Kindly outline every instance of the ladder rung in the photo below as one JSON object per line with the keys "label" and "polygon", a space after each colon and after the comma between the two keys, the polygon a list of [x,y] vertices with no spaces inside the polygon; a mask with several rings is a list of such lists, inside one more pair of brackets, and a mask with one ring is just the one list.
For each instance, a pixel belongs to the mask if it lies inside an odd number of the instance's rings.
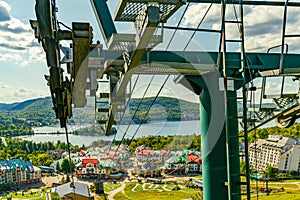
{"label": "ladder rung", "polygon": [[100,93],[99,96],[99,98],[109,98],[110,94],[108,93]]}
{"label": "ladder rung", "polygon": [[247,182],[237,182],[238,185],[247,185]]}
{"label": "ladder rung", "polygon": [[285,37],[300,37],[300,34],[287,34],[285,35],[283,36]]}
{"label": "ladder rung", "polygon": [[109,108],[97,108],[97,112],[109,112]]}
{"label": "ladder rung", "polygon": [[242,40],[238,39],[240,40],[235,40],[231,39],[233,40],[224,40],[227,42],[242,42]]}
{"label": "ladder rung", "polygon": [[242,21],[231,20],[227,20],[224,22],[229,23],[242,23]]}
{"label": "ladder rung", "polygon": [[226,61],[237,62],[241,62],[245,60],[241,59],[227,59]]}

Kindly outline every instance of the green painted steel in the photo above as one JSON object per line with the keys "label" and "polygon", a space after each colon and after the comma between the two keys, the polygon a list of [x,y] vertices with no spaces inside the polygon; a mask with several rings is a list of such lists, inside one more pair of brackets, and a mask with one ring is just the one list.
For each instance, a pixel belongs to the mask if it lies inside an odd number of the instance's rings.
{"label": "green painted steel", "polygon": [[[218,56],[218,52],[190,52],[168,51],[151,51],[150,54],[152,62],[168,62],[169,66],[173,68],[172,63],[177,63],[174,67],[179,69],[178,63],[191,63],[189,66],[185,65],[184,68],[194,68],[195,70],[194,64],[198,64],[199,69],[203,69],[207,70],[209,66],[209,69],[215,68],[217,61]],[[274,70],[279,69],[280,53],[244,53],[248,61],[248,69],[256,71],[255,77],[259,77],[258,71],[259,72]],[[300,73],[300,56],[299,54],[286,54],[285,57],[284,68],[287,73]],[[123,60],[122,55],[122,51],[110,51],[102,50],[101,55],[106,59]],[[227,59],[229,60],[240,59],[240,52],[227,52]],[[238,62],[232,62],[228,61],[227,64],[229,70],[237,71],[242,67],[236,63]],[[147,59],[146,53],[142,56],[140,64],[146,63]],[[90,57],[97,57],[96,52],[91,52]],[[200,68],[203,66],[205,68]]]}
{"label": "green painted steel", "polygon": [[226,124],[226,139],[227,173],[228,179],[227,183],[228,187],[228,200],[241,200],[240,175],[240,171],[239,148],[238,128],[237,109],[237,94],[236,90],[231,91],[227,90],[225,93],[225,108],[226,116],[225,114]]}
{"label": "green painted steel", "polygon": [[112,35],[112,34],[117,33],[117,31],[112,18],[106,2],[108,0],[91,0],[91,4],[94,10],[102,35],[104,40],[105,40],[106,44],[108,43],[109,39]]}
{"label": "green painted steel", "polygon": [[227,199],[227,188],[226,186],[227,178],[226,142],[225,120],[224,99],[224,93],[219,90],[218,79],[219,74],[217,72],[210,75],[206,75],[205,77],[195,76],[186,76],[187,80],[201,88],[202,88],[199,96],[200,100],[200,123],[201,137],[202,159],[203,191],[203,198],[206,200],[214,200]]}
{"label": "green painted steel", "polygon": [[[247,5],[252,5],[269,6],[284,6],[285,4],[285,2],[283,1],[266,1],[246,0],[242,2],[244,3],[242,4]],[[220,4],[222,0],[187,0],[187,2],[198,3],[211,3]],[[300,5],[300,3],[298,2],[290,2],[289,1],[288,6],[292,6],[299,7]],[[227,3],[228,4],[239,4],[240,0],[228,0]]]}

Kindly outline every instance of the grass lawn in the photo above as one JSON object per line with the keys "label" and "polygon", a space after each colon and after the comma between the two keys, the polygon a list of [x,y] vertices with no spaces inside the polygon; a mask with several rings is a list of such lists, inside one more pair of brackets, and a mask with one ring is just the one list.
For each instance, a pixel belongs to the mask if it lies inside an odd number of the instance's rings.
{"label": "grass lawn", "polygon": [[114,199],[119,200],[131,200],[131,199],[127,197],[121,192],[117,193],[115,196],[114,194]]}
{"label": "grass lawn", "polygon": [[117,184],[111,183],[104,183],[104,190],[105,192],[109,192],[114,190],[121,186],[121,183],[115,183]]}
{"label": "grass lawn", "polygon": [[[143,189],[142,184],[138,184],[137,188],[136,185],[138,183],[127,183],[126,186],[125,191],[125,195],[121,193],[117,193],[114,197],[115,200],[122,200],[126,199],[135,200],[142,200],[140,199],[147,200],[154,200],[152,199],[159,200],[180,200],[190,198],[198,193],[199,193],[199,189],[186,189],[182,190],[166,191],[163,188],[164,184],[158,184],[150,185],[152,184],[146,185]],[[131,190],[135,188],[134,191]]]}
{"label": "grass lawn", "polygon": [[[292,194],[284,193],[271,193],[269,196],[265,195],[259,195],[258,199],[261,200],[299,200],[300,198],[300,193],[290,193]],[[256,199],[256,196],[252,196],[251,199]]]}
{"label": "grass lawn", "polygon": [[[286,191],[299,191],[300,193],[300,186],[298,184],[290,182],[269,182],[269,188],[279,188],[283,187],[285,190]],[[258,188],[266,187],[266,183],[261,181],[259,181],[258,184]],[[251,182],[251,187],[255,187],[255,182]]]}
{"label": "grass lawn", "polygon": [[[39,192],[35,194],[32,194],[32,195],[29,193],[22,195],[22,193],[20,192],[16,193],[11,193],[6,196],[9,197],[21,199],[31,199],[40,200],[44,200],[47,198],[45,198],[43,194],[41,198],[41,194]],[[0,199],[6,199],[5,195],[4,197],[1,197]]]}

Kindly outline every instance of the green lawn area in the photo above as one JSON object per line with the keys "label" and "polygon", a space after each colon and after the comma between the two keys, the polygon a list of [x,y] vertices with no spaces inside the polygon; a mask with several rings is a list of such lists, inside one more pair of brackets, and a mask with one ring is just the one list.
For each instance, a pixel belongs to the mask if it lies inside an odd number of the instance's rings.
{"label": "green lawn area", "polygon": [[115,183],[117,184],[111,183],[104,183],[104,190],[105,192],[109,192],[116,189],[121,186],[121,183]]}
{"label": "green lawn area", "polygon": [[[190,198],[198,193],[199,193],[199,189],[189,189],[183,188],[185,189],[170,191],[165,191],[163,188],[164,184],[146,185],[143,190],[143,188],[141,183],[140,182],[136,188],[136,184],[138,183],[127,183],[126,186],[125,191],[125,195],[121,193],[117,193],[114,197],[115,200],[122,200],[126,199],[135,200],[142,200],[140,199],[147,200],[154,200],[152,199],[159,200],[180,200]],[[134,188],[135,186],[135,188],[134,193],[131,189]],[[170,189],[170,186],[168,185],[167,189]]]}
{"label": "green lawn area", "polygon": [[[279,188],[283,187],[285,190],[286,191],[292,191],[299,190],[300,193],[300,188],[298,184],[290,182],[269,182],[269,188]],[[258,184],[258,188],[266,187],[266,183],[261,181],[259,181]],[[251,182],[251,186],[254,187],[256,185],[255,182]],[[296,182],[295,180],[294,182]]]}
{"label": "green lawn area", "polygon": [[[284,193],[276,193],[272,194],[272,193],[268,196],[264,194],[265,195],[259,195],[259,200],[299,200],[300,198],[300,194],[299,192],[297,193],[290,193],[292,194]],[[253,195],[251,199],[257,199]]]}
{"label": "green lawn area", "polygon": [[[28,193],[24,193],[24,194],[23,196],[21,192],[17,192],[19,193],[11,193],[7,195],[7,197],[9,197],[21,199],[30,199],[41,200],[45,200],[47,199],[43,196],[45,195],[41,195],[40,192],[33,194]],[[1,199],[6,200],[6,196],[3,196],[3,197],[0,198]]]}

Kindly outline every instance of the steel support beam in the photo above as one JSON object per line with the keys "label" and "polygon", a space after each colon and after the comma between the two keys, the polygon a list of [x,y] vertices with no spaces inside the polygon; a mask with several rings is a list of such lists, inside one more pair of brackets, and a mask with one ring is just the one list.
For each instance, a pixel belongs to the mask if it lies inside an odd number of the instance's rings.
{"label": "steel support beam", "polygon": [[[180,69],[180,64],[185,64],[185,68],[210,71],[217,68],[216,67],[218,52],[190,52],[168,51],[152,51],[150,53],[151,63],[158,63],[167,64],[168,66]],[[275,71],[279,69],[280,53],[246,53],[246,57],[249,63],[249,69],[258,71],[264,76],[275,76]],[[300,54],[286,54],[285,57],[285,63],[284,68],[287,76],[289,74],[295,75],[296,74],[300,74]],[[103,50],[101,54],[105,60],[116,60],[121,61],[123,60],[121,51],[109,51]],[[240,53],[236,52],[227,53],[227,59],[229,60],[240,59]],[[142,64],[147,63],[147,57],[146,52],[142,51],[143,54],[138,66],[146,68],[147,66]],[[241,66],[237,66],[237,62],[228,63],[228,69],[234,70],[238,70]],[[161,66],[163,71],[164,66]],[[93,57],[97,55],[91,55]]]}
{"label": "steel support beam", "polygon": [[224,99],[224,92],[219,90],[218,79],[219,73],[217,72],[212,74],[201,76],[187,76],[185,77],[190,83],[195,84],[202,89],[199,96],[200,100],[200,120],[201,142],[202,159],[203,193],[203,199],[208,200],[214,200],[227,199],[228,192],[226,184],[227,180],[227,173],[226,146],[225,114]]}
{"label": "steel support beam", "polygon": [[146,12],[145,10],[146,16],[141,22],[142,26],[137,28],[140,28],[140,33],[136,35],[136,49],[133,51],[129,60],[125,62],[123,68],[125,72],[121,77],[114,88],[113,87],[113,92],[111,96],[111,101],[112,107],[110,111],[108,116],[108,120],[106,124],[106,135],[109,135],[113,122],[113,117],[116,112],[117,106],[124,103],[124,98],[127,86],[131,78],[134,73],[134,69],[138,66],[156,29],[158,25],[160,17],[159,8],[155,6],[148,6]]}
{"label": "steel support beam", "polygon": [[[285,5],[285,1],[257,1],[245,0],[247,1],[242,1],[243,5],[248,5],[271,6],[283,6]],[[221,2],[221,0],[187,0],[187,2],[198,3],[211,3],[220,4]],[[238,0],[229,0],[225,3],[228,4],[238,4],[241,2]],[[290,2],[289,1],[288,6],[293,6],[298,7],[300,6],[300,2]]]}
{"label": "steel support beam", "polygon": [[112,18],[108,7],[106,1],[108,0],[91,0],[91,4],[95,14],[104,40],[107,46],[109,40],[112,35],[112,34],[117,33],[117,31]]}

